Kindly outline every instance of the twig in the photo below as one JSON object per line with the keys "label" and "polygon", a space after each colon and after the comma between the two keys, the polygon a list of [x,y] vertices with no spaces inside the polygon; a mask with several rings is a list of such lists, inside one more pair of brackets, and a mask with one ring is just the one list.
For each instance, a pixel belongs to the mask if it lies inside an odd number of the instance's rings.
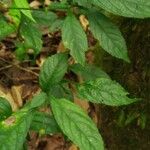
{"label": "twig", "polygon": [[19,69],[32,74],[38,77],[39,77],[39,74],[35,72],[33,72],[33,71],[22,67],[18,65],[16,65],[14,64],[15,67],[19,68]]}
{"label": "twig", "polygon": [[38,67],[26,67],[31,70],[35,70],[39,71],[41,69]]}
{"label": "twig", "polygon": [[0,56],[0,60],[1,60],[6,63],[11,64],[10,62],[1,57]]}
{"label": "twig", "polygon": [[[34,72],[31,70],[24,68],[19,65],[19,63],[15,64],[8,61],[0,57],[0,61],[1,59],[2,61],[11,65],[11,67],[14,66],[18,68],[19,69],[34,75],[38,77],[39,77],[39,74],[35,72]],[[4,70],[6,68],[4,67],[3,67]],[[7,66],[6,65],[6,67],[7,67]],[[2,69],[2,68],[1,68],[1,69]]]}
{"label": "twig", "polygon": [[12,67],[12,65],[6,65],[8,66],[1,67],[0,70],[1,71]]}

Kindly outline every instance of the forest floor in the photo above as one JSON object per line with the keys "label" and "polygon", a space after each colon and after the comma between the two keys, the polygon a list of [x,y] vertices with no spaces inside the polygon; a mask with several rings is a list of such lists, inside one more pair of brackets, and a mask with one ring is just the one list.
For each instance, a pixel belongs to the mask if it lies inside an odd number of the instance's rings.
{"label": "forest floor", "polygon": [[[125,37],[127,42],[129,52],[129,56],[131,60],[130,64],[125,63],[117,59],[113,58],[109,55],[104,53],[102,60],[99,61],[98,55],[95,57],[94,62],[97,66],[101,66],[112,78],[122,84],[131,94],[131,96],[138,97],[142,99],[139,103],[128,106],[122,107],[110,107],[101,105],[96,107],[96,111],[98,119],[98,124],[99,130],[104,140],[107,150],[150,150],[150,77],[150,25],[149,20],[142,20],[125,19],[120,26]],[[0,94],[5,96],[9,98],[13,106],[13,109],[16,110],[23,106],[26,102],[29,99],[36,93],[39,91],[38,78],[38,73],[39,75],[41,61],[43,61],[46,56],[54,54],[60,45],[60,34],[61,33],[57,32],[50,36],[46,35],[48,34],[43,35],[43,42],[44,42],[42,51],[37,58],[35,64],[31,61],[26,61],[20,62],[15,58],[14,53],[15,48],[13,42],[15,40],[13,37],[9,37],[4,40],[0,43]],[[63,137],[59,135],[40,137],[36,133],[32,132],[29,136],[28,149],[47,150],[76,150],[72,145],[70,148],[70,143],[65,141]],[[95,105],[90,104],[91,111],[95,111]]]}
{"label": "forest floor", "polygon": [[[141,98],[141,102],[136,104],[124,107],[115,108],[103,106],[100,107],[101,117],[100,131],[101,131],[105,141],[108,150],[150,150],[150,27],[149,20],[141,20],[125,19],[122,23],[120,27],[123,33],[127,43],[129,52],[129,56],[131,60],[131,64],[126,64],[116,59],[111,60],[107,65],[107,61],[105,67],[104,67],[111,77],[121,83],[129,92],[133,96]],[[107,70],[108,66],[110,68]]]}

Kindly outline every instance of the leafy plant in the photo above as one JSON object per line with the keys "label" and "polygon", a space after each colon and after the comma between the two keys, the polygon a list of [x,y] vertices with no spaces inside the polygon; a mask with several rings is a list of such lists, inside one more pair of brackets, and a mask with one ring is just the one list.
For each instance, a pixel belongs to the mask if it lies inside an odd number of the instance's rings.
{"label": "leafy plant", "polygon": [[[119,29],[109,18],[106,12],[108,12],[127,17],[142,18],[150,17],[150,1],[144,0],[63,0],[60,2],[53,2],[46,8],[39,10],[30,9],[27,0],[14,0],[10,5],[7,0],[0,2],[0,8],[1,12],[0,17],[0,41],[12,33],[17,33],[16,50],[16,54],[20,60],[27,58],[27,49],[33,49],[35,58],[40,53],[42,46],[42,36],[41,27],[48,27],[51,32],[61,30],[63,43],[66,49],[65,53],[59,53],[48,57],[41,68],[39,79],[39,84],[42,90],[40,94],[36,96],[19,111],[12,113],[11,107],[5,99],[0,98],[0,119],[2,120],[0,123],[0,140],[1,150],[17,150],[21,149],[29,129],[37,131],[47,134],[51,133],[62,132],[82,150],[104,150],[104,144],[101,136],[96,126],[90,117],[78,106],[71,101],[72,99],[71,91],[67,85],[72,83],[75,87],[76,91],[76,96],[86,101],[113,106],[118,106],[130,104],[137,101],[137,99],[127,97],[129,93],[116,81],[112,81],[108,75],[99,68],[91,65],[86,64],[85,52],[88,50],[88,41],[86,33],[78,19],[80,15],[84,15],[89,22],[89,29],[102,48],[113,56],[124,60],[128,63],[130,61],[127,53],[127,47],[124,39]],[[77,76],[80,75],[83,79],[83,83],[75,83],[65,78],[65,74],[70,71],[74,72]],[[38,111],[38,108],[44,104],[52,109],[52,114],[45,114]],[[65,12],[65,17],[57,16],[57,11]],[[69,64],[68,60],[71,56],[75,60],[73,64]],[[6,11],[11,18],[11,21],[5,14]],[[46,118],[43,122],[41,118]]]}

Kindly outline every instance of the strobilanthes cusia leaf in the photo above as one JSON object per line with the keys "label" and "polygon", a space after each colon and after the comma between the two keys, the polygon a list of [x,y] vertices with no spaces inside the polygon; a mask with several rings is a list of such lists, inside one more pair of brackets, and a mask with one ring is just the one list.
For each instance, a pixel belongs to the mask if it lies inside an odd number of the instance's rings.
{"label": "strobilanthes cusia leaf", "polygon": [[114,24],[105,16],[98,11],[88,11],[88,17],[89,21],[90,29],[94,36],[99,42],[102,48],[106,51],[111,54],[111,55],[124,60],[128,62],[129,62],[129,58],[128,57],[126,44],[124,39],[118,27]]}
{"label": "strobilanthes cusia leaf", "polygon": [[68,63],[68,56],[64,53],[60,53],[49,57],[50,58],[47,58],[43,65],[41,69],[39,80],[40,85],[42,89],[42,90],[46,91],[46,92],[50,90],[51,86],[58,84],[60,82],[67,71]]}
{"label": "strobilanthes cusia leaf", "polygon": [[108,105],[112,106],[116,106],[127,105],[137,101],[137,99],[134,99],[127,97],[128,93],[122,86],[115,81],[110,80],[112,79],[106,78],[97,78],[97,79],[86,82],[82,84],[77,85],[77,94],[81,99],[89,101],[95,103],[99,103]]}
{"label": "strobilanthes cusia leaf", "polygon": [[78,147],[79,145],[80,150],[104,150],[104,146],[102,138],[95,124],[94,123],[80,107],[69,101],[65,99],[58,99],[52,98],[51,101],[51,105],[54,116],[60,128],[61,128],[65,135],[67,135],[70,140],[74,142]]}
{"label": "strobilanthes cusia leaf", "polygon": [[74,15],[75,14],[69,13],[68,14],[68,15],[65,20],[63,24],[62,31],[62,39],[64,44],[66,48],[70,49],[70,54],[72,55],[76,62],[80,63],[80,64],[84,65],[85,61],[85,52],[87,51],[88,47],[87,38],[85,33],[81,25],[77,19]]}

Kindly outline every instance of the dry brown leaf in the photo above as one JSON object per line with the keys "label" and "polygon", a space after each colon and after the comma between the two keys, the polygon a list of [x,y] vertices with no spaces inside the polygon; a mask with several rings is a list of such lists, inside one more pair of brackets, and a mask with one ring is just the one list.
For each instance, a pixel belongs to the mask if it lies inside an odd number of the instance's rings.
{"label": "dry brown leaf", "polygon": [[49,6],[51,4],[51,0],[45,0],[44,4],[47,6]]}
{"label": "dry brown leaf", "polygon": [[41,7],[41,3],[39,1],[35,0],[30,3],[30,7],[35,8],[39,8],[40,5]]}
{"label": "dry brown leaf", "polygon": [[86,54],[86,59],[88,63],[89,64],[93,64],[93,63],[95,59],[93,52],[94,51],[88,51]]}
{"label": "dry brown leaf", "polygon": [[[71,87],[72,85],[71,89],[73,94],[74,102],[76,104],[79,106],[88,114],[90,106],[88,102],[86,101],[80,100],[82,99],[77,98],[76,94],[76,90],[72,84]],[[80,80],[83,80],[81,78],[80,76]],[[79,78],[79,77],[78,76],[78,78]]]}
{"label": "dry brown leaf", "polygon": [[74,96],[74,100],[75,104],[76,104],[82,108],[84,110],[85,110],[88,115],[89,107],[90,107],[88,102],[86,101],[82,101],[84,100],[78,99],[78,98]]}
{"label": "dry brown leaf", "polygon": [[92,116],[92,120],[96,123],[94,124],[98,124],[98,117],[96,113],[97,112],[93,112],[91,118]]}
{"label": "dry brown leaf", "polygon": [[86,31],[88,27],[89,23],[89,22],[84,15],[80,15],[79,18],[79,19],[84,30]]}
{"label": "dry brown leaf", "polygon": [[[65,141],[62,135],[57,134],[50,137],[48,136],[44,138],[42,138],[39,142],[38,149],[47,150],[66,150],[65,145]],[[43,146],[39,146],[42,145],[43,142]]]}
{"label": "dry brown leaf", "polygon": [[73,144],[73,146],[72,144],[69,148],[69,150],[79,150],[77,146]]}
{"label": "dry brown leaf", "polygon": [[36,59],[36,64],[39,66],[37,67],[41,67],[46,59],[46,56],[41,54],[39,59]]}
{"label": "dry brown leaf", "polygon": [[58,54],[60,52],[65,52],[66,50],[64,45],[62,41],[61,41],[58,46],[57,49]]}
{"label": "dry brown leaf", "polygon": [[1,85],[0,86],[0,96],[8,100],[11,106],[13,111],[16,111],[18,109],[18,105],[15,103],[13,98],[11,94],[11,91],[10,90],[5,88]]}
{"label": "dry brown leaf", "polygon": [[12,86],[11,89],[11,94],[15,103],[16,103],[18,107],[21,107],[23,104],[22,95],[21,97],[22,93],[22,86]]}
{"label": "dry brown leaf", "polygon": [[42,35],[48,35],[50,32],[48,27],[41,26],[41,29]]}
{"label": "dry brown leaf", "polygon": [[39,94],[41,90],[39,86],[40,85],[35,84],[37,85],[31,84],[33,83],[30,83],[26,84],[22,84],[22,94],[21,95],[23,102],[26,102],[32,100],[33,96]]}

